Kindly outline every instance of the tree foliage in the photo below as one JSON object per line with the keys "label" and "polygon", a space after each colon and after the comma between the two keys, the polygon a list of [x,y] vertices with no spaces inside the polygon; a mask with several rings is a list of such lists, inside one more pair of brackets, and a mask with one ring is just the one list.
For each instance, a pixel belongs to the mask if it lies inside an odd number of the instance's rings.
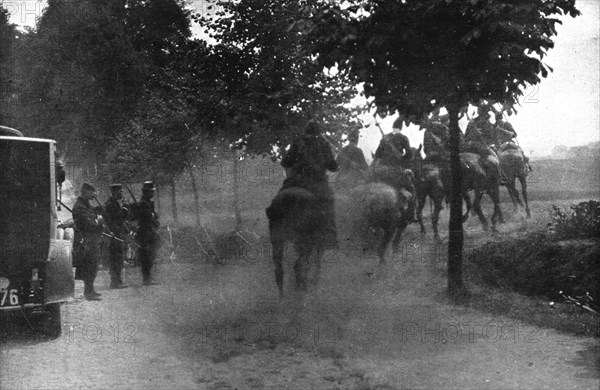
{"label": "tree foliage", "polygon": [[303,15],[304,9],[299,1],[261,0],[243,0],[238,2],[222,2],[223,10],[215,20],[199,18],[201,25],[209,31],[216,42],[211,49],[212,66],[219,105],[203,124],[209,129],[219,129],[227,140],[241,143],[249,153],[273,153],[273,145],[284,146],[296,136],[310,119],[318,119],[334,137],[358,126],[351,109],[345,106],[356,93],[344,76],[337,74],[327,74],[311,55],[301,55],[300,36],[298,30],[290,25]]}
{"label": "tree foliage", "polygon": [[[18,51],[14,53],[14,69],[17,73],[13,78],[18,88],[16,103],[12,110],[15,115],[15,126],[24,130],[28,135],[54,138],[71,161],[105,163],[120,135],[140,127],[140,117],[151,121],[161,115],[166,121],[175,118],[175,114],[164,115],[166,108],[181,109],[171,101],[186,101],[185,83],[188,78],[185,60],[191,35],[189,13],[181,0],[86,0],[74,2],[70,0],[50,0],[35,29],[24,36]],[[165,123],[153,127],[153,131],[169,131],[174,124]],[[170,155],[179,156],[175,151],[170,151]],[[174,164],[162,164],[165,168]]]}
{"label": "tree foliage", "polygon": [[539,83],[541,76],[546,77],[551,68],[542,61],[547,51],[554,46],[552,39],[556,34],[556,25],[561,23],[557,16],[564,14],[578,16],[574,0],[532,0],[520,1],[474,0],[443,0],[413,1],[373,0],[352,2],[352,6],[321,1],[311,5],[312,17],[299,23],[306,36],[305,49],[318,57],[320,63],[325,66],[336,66],[357,82],[364,82],[365,94],[374,97],[380,114],[392,114],[397,110],[406,115],[418,116],[430,112],[434,105],[441,106],[458,103],[462,106],[485,99],[513,106],[527,85]]}

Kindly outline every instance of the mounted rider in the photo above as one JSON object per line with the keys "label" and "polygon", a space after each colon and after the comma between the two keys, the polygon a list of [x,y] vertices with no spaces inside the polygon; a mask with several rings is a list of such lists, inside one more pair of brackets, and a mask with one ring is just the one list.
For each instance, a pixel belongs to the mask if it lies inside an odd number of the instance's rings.
{"label": "mounted rider", "polygon": [[365,158],[362,150],[357,146],[360,134],[358,130],[353,130],[348,134],[347,139],[349,142],[348,146],[343,147],[339,153],[337,160],[339,167],[338,180],[342,183],[354,184],[363,179],[365,176],[368,169],[368,165]]}
{"label": "mounted rider", "polygon": [[523,157],[523,159],[526,168],[526,172],[531,170],[528,158],[523,151],[516,141],[517,134],[513,127],[509,122],[504,119],[503,111],[495,111],[495,123],[494,127],[496,135],[498,142],[500,152],[511,149],[519,151]]}
{"label": "mounted rider", "polygon": [[412,150],[408,138],[400,132],[406,120],[402,115],[393,123],[393,129],[392,133],[384,135],[374,155],[377,162],[373,168],[372,174],[370,180],[374,181],[378,180],[390,185],[406,198],[407,202],[407,210],[413,222],[417,221],[415,214],[416,212],[416,192],[413,181],[413,172],[405,168],[412,159]]}
{"label": "mounted rider", "polygon": [[335,221],[334,196],[328,182],[327,171],[338,171],[338,166],[330,145],[321,133],[320,127],[316,122],[312,121],[307,124],[304,135],[298,138],[291,144],[290,148],[283,158],[281,164],[287,170],[287,177],[284,181],[281,190],[294,187],[301,187],[313,193],[319,201],[325,222],[325,236],[326,248],[330,249],[337,248],[337,233]]}
{"label": "mounted rider", "polygon": [[424,152],[426,156],[426,160],[440,163],[449,159],[449,130],[443,118],[439,116],[440,109],[436,108],[432,113],[432,118],[423,120],[421,124],[421,129],[425,129],[423,144]]}
{"label": "mounted rider", "polygon": [[463,151],[479,154],[482,157],[484,165],[488,171],[497,171],[502,184],[506,181],[500,168],[499,155],[496,146],[498,142],[494,128],[489,120],[489,113],[490,107],[486,104],[481,104],[478,108],[478,116],[470,121],[465,132]]}

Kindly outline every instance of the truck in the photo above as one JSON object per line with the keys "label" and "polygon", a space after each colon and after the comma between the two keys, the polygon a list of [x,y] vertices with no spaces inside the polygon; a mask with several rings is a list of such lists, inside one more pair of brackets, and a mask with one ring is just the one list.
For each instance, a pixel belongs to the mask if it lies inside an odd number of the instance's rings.
{"label": "truck", "polygon": [[59,337],[62,329],[61,318],[61,304],[74,299],[74,281],[72,263],[72,241],[58,238],[58,198],[61,183],[65,179],[61,164],[57,161],[56,142],[50,139],[24,137],[20,131],[0,125],[0,315],[12,313],[24,318],[29,326],[38,334],[53,338]]}

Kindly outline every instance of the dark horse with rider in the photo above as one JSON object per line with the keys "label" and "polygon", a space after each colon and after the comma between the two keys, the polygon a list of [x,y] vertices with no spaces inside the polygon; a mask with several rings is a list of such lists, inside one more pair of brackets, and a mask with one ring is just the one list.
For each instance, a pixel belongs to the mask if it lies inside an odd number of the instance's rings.
{"label": "dark horse with rider", "polygon": [[296,289],[306,292],[310,282],[316,283],[320,267],[320,260],[325,250],[338,248],[338,241],[334,207],[334,194],[330,187],[327,172],[337,172],[339,165],[361,169],[361,176],[366,177],[366,182],[355,181],[352,189],[348,191],[353,198],[357,215],[366,220],[369,226],[384,231],[377,252],[383,264],[384,254],[389,242],[394,239],[394,248],[397,248],[402,231],[413,218],[415,206],[415,195],[411,177],[402,167],[403,161],[410,158],[410,146],[405,136],[397,133],[384,138],[376,153],[376,162],[368,170],[363,156],[358,155],[356,145],[358,134],[349,134],[350,148],[341,151],[337,161],[332,150],[333,146],[321,132],[320,126],[315,122],[309,122],[303,135],[294,140],[281,162],[287,174],[282,187],[266,211],[268,217],[276,281],[280,294],[283,295],[283,254],[286,241],[292,242],[298,255],[294,268],[296,279]]}

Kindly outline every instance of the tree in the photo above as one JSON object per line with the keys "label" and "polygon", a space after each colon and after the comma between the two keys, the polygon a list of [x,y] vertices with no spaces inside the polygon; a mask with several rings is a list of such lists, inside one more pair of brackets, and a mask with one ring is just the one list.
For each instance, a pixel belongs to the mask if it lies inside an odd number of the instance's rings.
{"label": "tree", "polygon": [[125,2],[103,0],[74,2],[69,0],[50,0],[37,24],[36,29],[27,34],[26,43],[19,53],[20,91],[21,109],[30,114],[22,119],[23,126],[33,135],[57,139],[63,151],[67,151],[71,159],[86,161],[101,162],[110,139],[119,131],[125,127],[135,111],[145,78],[142,57],[134,50],[125,30],[125,20],[122,16]]}
{"label": "tree", "polygon": [[[223,11],[216,20],[199,18],[200,23],[217,42],[211,48],[211,59],[207,66],[214,78],[211,95],[214,110],[199,120],[204,128],[231,142],[243,146],[248,154],[275,154],[274,146],[284,147],[301,131],[308,120],[316,118],[324,125],[334,138],[359,125],[352,110],[345,106],[356,93],[343,76],[325,73],[323,67],[317,64],[307,55],[300,55],[300,37],[297,29],[289,26],[302,15],[301,1],[257,0],[242,0],[238,2],[223,2]],[[205,90],[210,88],[205,85],[199,87]]]}
{"label": "tree", "polygon": [[517,1],[503,0],[408,0],[404,1],[386,0],[349,1],[341,4],[316,0],[308,0],[305,5],[307,17],[294,25],[304,33],[304,48],[306,53],[316,56],[319,64],[329,67],[336,67],[356,83],[364,83],[365,95],[373,97],[379,114],[386,115],[397,111],[411,121],[417,121],[436,107],[445,106],[450,114],[452,190],[449,230],[448,267],[448,290],[453,297],[463,292],[462,269],[463,229],[461,219],[459,136],[458,120],[461,108],[484,99],[497,102],[512,108],[527,85],[537,84],[552,69],[542,62],[545,52],[553,47],[552,37],[556,35],[557,16],[568,14],[573,17],[580,15],[573,0],[527,0]]}
{"label": "tree", "polygon": [[189,14],[181,0],[90,0],[86,1],[50,0],[35,29],[28,34],[19,54],[19,87],[20,111],[29,113],[20,119],[21,125],[29,134],[57,139],[61,148],[68,153],[70,159],[104,164],[110,146],[118,134],[133,129],[132,118],[145,117],[152,105],[146,99],[164,98],[166,102],[180,98],[182,74],[186,72],[184,58],[187,49],[186,44],[191,36]]}

